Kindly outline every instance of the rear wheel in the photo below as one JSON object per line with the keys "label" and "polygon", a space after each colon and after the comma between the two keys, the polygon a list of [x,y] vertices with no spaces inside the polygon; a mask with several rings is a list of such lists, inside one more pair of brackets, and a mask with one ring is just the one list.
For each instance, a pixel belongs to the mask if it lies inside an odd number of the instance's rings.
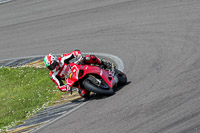
{"label": "rear wheel", "polygon": [[98,80],[100,80],[95,78],[96,77],[90,76],[88,78],[83,81],[83,84],[84,88],[92,92],[103,95],[110,96],[108,95],[113,95],[115,93],[113,89],[109,88],[107,84],[106,85],[102,79],[102,81],[100,85]]}

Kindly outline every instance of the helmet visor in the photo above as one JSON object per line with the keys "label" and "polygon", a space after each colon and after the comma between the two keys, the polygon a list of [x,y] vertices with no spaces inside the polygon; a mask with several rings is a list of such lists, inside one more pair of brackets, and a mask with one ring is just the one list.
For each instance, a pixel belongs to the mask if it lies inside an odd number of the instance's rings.
{"label": "helmet visor", "polygon": [[51,65],[47,67],[49,70],[53,70],[58,66],[58,62],[56,61],[54,61]]}

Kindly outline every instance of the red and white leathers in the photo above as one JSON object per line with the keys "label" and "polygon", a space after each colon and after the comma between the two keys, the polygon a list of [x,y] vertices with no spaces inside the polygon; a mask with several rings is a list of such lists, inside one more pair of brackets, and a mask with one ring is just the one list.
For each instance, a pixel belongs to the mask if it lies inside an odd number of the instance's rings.
{"label": "red and white leathers", "polygon": [[[65,78],[64,71],[68,66],[69,62],[73,59],[75,59],[74,63],[79,63],[79,62],[87,64],[101,64],[102,62],[101,60],[94,55],[87,55],[83,58],[80,51],[79,50],[75,50],[70,53],[61,55],[62,56],[58,57],[59,63],[58,67],[56,67],[56,69],[51,71],[50,73],[50,77],[53,82],[57,85],[59,89],[63,92],[70,90],[70,86],[68,85],[63,83],[62,80]],[[89,95],[90,92],[84,89],[80,88],[79,92],[81,96],[85,96]]]}

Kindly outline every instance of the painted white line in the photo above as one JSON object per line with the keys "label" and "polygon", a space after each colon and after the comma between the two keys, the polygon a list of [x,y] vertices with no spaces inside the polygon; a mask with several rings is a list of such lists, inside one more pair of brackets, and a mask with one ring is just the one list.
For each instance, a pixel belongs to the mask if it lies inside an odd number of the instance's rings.
{"label": "painted white line", "polygon": [[28,56],[24,57],[10,58],[4,59],[0,59],[0,61],[4,61],[15,60],[22,59],[31,58],[44,57],[46,55],[37,55],[35,56]]}
{"label": "painted white line", "polygon": [[111,59],[117,64],[118,68],[118,70],[122,71],[123,73],[124,69],[124,64],[122,60],[118,57],[114,55],[103,53],[83,53],[86,54],[91,54],[99,56],[98,55],[100,56],[107,57]]}
{"label": "painted white line", "polygon": [[[99,56],[103,56],[107,57],[111,59],[118,65],[118,69],[121,71],[124,71],[124,64],[122,60],[118,57],[114,55],[103,53],[93,53],[87,52],[89,53],[81,53],[85,55],[87,54],[91,54]],[[39,57],[43,57],[46,55],[38,55],[34,56],[30,56],[24,57],[12,58],[4,59],[0,60],[0,61],[4,61],[15,60],[19,59],[34,58]],[[59,54],[55,54],[58,55],[62,55],[63,53]]]}
{"label": "painted white line", "polygon": [[59,120],[60,119],[61,119],[75,111],[88,103],[90,101],[86,101],[88,102],[85,102],[76,107],[65,114],[64,114],[59,117],[55,119],[40,127],[35,130],[34,130],[31,132],[29,133],[34,133],[47,126],[50,125],[55,122]]}
{"label": "painted white line", "polygon": [[0,4],[6,3],[12,1],[10,0],[0,0]]}

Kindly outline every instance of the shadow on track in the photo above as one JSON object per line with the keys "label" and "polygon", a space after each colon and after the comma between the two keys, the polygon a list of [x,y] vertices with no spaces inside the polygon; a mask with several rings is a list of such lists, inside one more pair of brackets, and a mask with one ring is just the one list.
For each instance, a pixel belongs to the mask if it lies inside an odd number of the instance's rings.
{"label": "shadow on track", "polygon": [[[116,95],[115,94],[110,96],[106,96],[98,94],[91,94],[89,99],[85,99],[84,101],[100,100],[103,99]],[[114,88],[115,93],[116,92],[120,90],[125,86],[130,84],[131,82],[132,81],[128,81],[125,85],[117,86],[119,87]]]}

